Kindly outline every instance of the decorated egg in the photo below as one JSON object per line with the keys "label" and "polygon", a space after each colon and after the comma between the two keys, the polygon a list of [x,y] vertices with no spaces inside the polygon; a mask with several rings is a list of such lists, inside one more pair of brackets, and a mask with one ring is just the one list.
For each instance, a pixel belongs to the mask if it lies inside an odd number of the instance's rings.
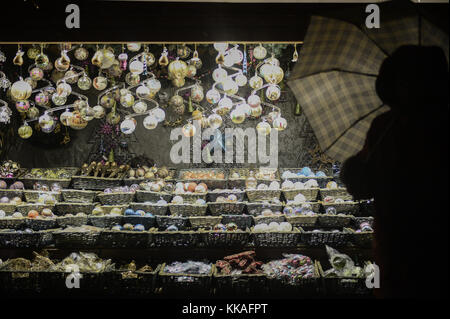
{"label": "decorated egg", "polygon": [[0,211],[0,218],[4,218],[6,215],[5,211],[1,210]]}
{"label": "decorated egg", "polygon": [[178,227],[175,226],[175,225],[171,225],[167,227],[166,230],[167,231],[178,231]]}
{"label": "decorated egg", "polygon": [[110,214],[111,215],[122,215],[122,209],[117,207],[115,207],[111,209]]}
{"label": "decorated egg", "polygon": [[126,216],[130,216],[135,215],[135,211],[132,209],[129,208],[125,210],[124,215]]}
{"label": "decorated egg", "polygon": [[319,187],[318,182],[314,179],[309,179],[308,181],[304,183],[305,188],[317,188]]}
{"label": "decorated egg", "polygon": [[326,208],[325,212],[327,213],[325,214],[332,215],[336,215],[337,213],[337,211],[335,207],[329,207],[327,208]]}
{"label": "decorated egg", "polygon": [[93,83],[94,84],[92,84],[95,89],[100,91],[105,89],[107,87],[108,83],[108,79],[102,76],[97,76],[99,77],[94,78]]}
{"label": "decorated egg", "polygon": [[92,211],[92,215],[97,216],[104,215],[104,210],[100,207],[95,207]]}
{"label": "decorated egg", "polygon": [[280,186],[279,182],[275,181],[272,181],[269,186],[269,189],[272,190],[277,190],[281,187]]}
{"label": "decorated egg", "polygon": [[135,231],[144,231],[145,229],[144,225],[140,224],[136,224],[133,229]]}
{"label": "decorated egg", "polygon": [[218,223],[220,224],[215,225],[213,229],[215,231],[226,231],[227,229],[227,228],[224,224]]}
{"label": "decorated egg", "polygon": [[304,189],[305,187],[305,186],[302,182],[298,181],[299,182],[295,182],[294,185],[294,189]]}
{"label": "decorated egg", "polygon": [[338,188],[338,186],[336,182],[335,181],[331,181],[327,183],[326,188],[329,189],[333,189]]}
{"label": "decorated egg", "polygon": [[127,223],[122,226],[123,228],[123,230],[129,231],[134,229],[134,227],[131,223]]}
{"label": "decorated egg", "polygon": [[30,210],[27,215],[28,218],[33,218],[33,219],[38,217],[39,215],[38,211],[34,210]]}
{"label": "decorated egg", "polygon": [[183,198],[181,196],[177,195],[178,196],[174,196],[172,199],[172,203],[177,204],[183,204]]}
{"label": "decorated egg", "polygon": [[53,215],[52,211],[48,208],[44,208],[41,213],[41,215],[45,217],[49,217],[53,216]]}
{"label": "decorated egg", "polygon": [[195,204],[198,205],[205,205],[206,203],[204,199],[199,198],[199,199],[196,200]]}
{"label": "decorated egg", "polygon": [[16,108],[18,112],[23,113],[27,112],[30,108],[30,102],[27,100],[20,100],[16,102]]}
{"label": "decorated egg", "polygon": [[12,217],[15,218],[22,218],[23,216],[20,212],[16,212],[12,214]]}
{"label": "decorated egg", "polygon": [[281,184],[282,189],[292,189],[294,188],[294,184],[293,182],[289,180],[285,180],[282,184],[282,186]]}
{"label": "decorated egg", "polygon": [[297,203],[301,203],[306,202],[306,199],[304,195],[300,193],[298,194],[294,197],[294,202]]}

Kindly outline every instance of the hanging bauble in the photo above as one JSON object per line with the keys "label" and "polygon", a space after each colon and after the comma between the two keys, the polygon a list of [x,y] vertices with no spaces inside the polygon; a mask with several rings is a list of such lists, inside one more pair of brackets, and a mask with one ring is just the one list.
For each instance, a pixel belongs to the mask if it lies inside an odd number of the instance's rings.
{"label": "hanging bauble", "polygon": [[185,45],[178,45],[177,48],[176,52],[178,57],[183,59],[187,58],[190,54],[191,50]]}
{"label": "hanging bauble", "polygon": [[40,53],[36,56],[35,61],[35,63],[37,67],[44,69],[50,64],[49,61],[49,59],[47,55],[42,53]]}
{"label": "hanging bauble", "polygon": [[230,50],[229,54],[232,58],[234,62],[234,64],[237,64],[243,61],[244,55],[242,51],[236,48],[232,48],[234,49]]}
{"label": "hanging bauble", "polygon": [[38,81],[43,79],[44,75],[44,74],[43,70],[37,67],[35,67],[30,70],[30,75],[33,80]]}
{"label": "hanging bauble", "polygon": [[221,116],[226,116],[224,115],[228,114],[231,109],[232,108],[222,107],[217,107],[215,110],[216,113]]}
{"label": "hanging bauble", "polygon": [[127,73],[125,77],[125,80],[128,85],[132,86],[136,85],[140,83],[140,76],[139,74]]}
{"label": "hanging bauble", "polygon": [[62,82],[58,84],[56,89],[56,93],[61,96],[67,97],[68,96],[72,93],[72,88],[68,83]]}
{"label": "hanging bauble", "polygon": [[64,76],[64,81],[70,84],[75,84],[78,80],[79,76],[78,75],[75,71],[71,70],[70,70],[66,72]]}
{"label": "hanging bauble", "polygon": [[232,95],[236,94],[237,93],[239,89],[238,85],[233,79],[228,77],[227,79],[222,82],[222,85],[223,89],[227,94]]}
{"label": "hanging bauble", "polygon": [[274,101],[279,99],[281,94],[281,91],[279,87],[274,85],[270,85],[266,90],[266,96],[269,100]]}
{"label": "hanging bauble", "polygon": [[121,77],[123,71],[120,69],[119,62],[116,60],[115,60],[112,66],[106,70],[107,74],[111,77]]}
{"label": "hanging bauble", "polygon": [[246,117],[246,115],[239,109],[235,109],[230,113],[230,117],[233,123],[238,124],[239,124],[243,123]]}
{"label": "hanging bauble", "polygon": [[147,109],[147,103],[146,103],[143,101],[137,101],[133,106],[133,108],[134,112],[139,114],[144,113]]}
{"label": "hanging bauble", "polygon": [[136,120],[133,118],[126,118],[120,125],[120,129],[123,134],[131,134],[135,131],[136,127]]}
{"label": "hanging bauble", "polygon": [[202,101],[204,97],[204,95],[203,88],[199,85],[197,85],[192,88],[191,89],[191,97],[192,101],[197,102],[197,103]]}
{"label": "hanging bauble", "polygon": [[196,75],[197,71],[197,68],[193,65],[189,65],[187,69],[187,73],[186,76],[190,78],[192,78]]}
{"label": "hanging bauble", "polygon": [[100,119],[104,117],[106,113],[105,109],[101,105],[97,105],[93,107],[94,112],[94,116],[96,119]]}
{"label": "hanging bauble", "polygon": [[171,62],[170,63],[168,67],[168,71],[174,79],[180,79],[186,77],[188,69],[188,67],[186,63],[183,61],[178,59]]}
{"label": "hanging bauble", "polygon": [[99,50],[95,52],[94,55],[91,60],[91,63],[96,66],[101,67],[103,58],[103,52],[100,50]]}
{"label": "hanging bauble", "polygon": [[235,64],[235,60],[233,58],[229,53],[228,55],[224,56],[223,63],[224,66],[231,67]]}
{"label": "hanging bauble", "polygon": [[264,72],[264,78],[268,83],[273,84],[277,84],[281,82],[283,78],[284,74],[283,70],[278,66],[270,64],[269,64]]}
{"label": "hanging bauble", "polygon": [[85,74],[84,74],[78,79],[77,83],[78,87],[82,90],[88,90],[90,89],[92,84],[92,80]]}
{"label": "hanging bauble", "polygon": [[193,137],[195,135],[196,131],[196,129],[194,125],[190,123],[188,123],[184,125],[182,129],[182,132],[185,137]]}
{"label": "hanging bauble", "polygon": [[74,55],[77,60],[82,61],[86,60],[88,58],[89,54],[88,50],[83,47],[80,47],[75,50]]}
{"label": "hanging bauble", "polygon": [[222,52],[226,50],[227,50],[228,46],[228,43],[214,43],[214,47],[217,51]]}
{"label": "hanging bauble", "polygon": [[40,53],[40,49],[34,46],[30,48],[27,51],[27,55],[29,59],[34,60],[35,60],[36,56]]}
{"label": "hanging bauble", "polygon": [[208,117],[207,119],[207,117],[203,115],[200,121],[201,127],[203,129],[204,129],[210,126],[209,119]]}
{"label": "hanging bauble", "polygon": [[261,88],[263,85],[263,79],[257,75],[254,76],[249,79],[249,83],[250,87],[256,90]]}
{"label": "hanging bauble", "polygon": [[55,105],[60,106],[65,104],[67,100],[67,96],[59,95],[58,93],[54,93],[52,96],[52,101]]}
{"label": "hanging bauble", "polygon": [[25,100],[29,98],[30,97],[32,92],[32,88],[29,83],[28,83],[23,80],[19,80],[14,83],[11,87],[11,95],[14,99],[19,100]]}
{"label": "hanging bauble", "polygon": [[271,128],[270,124],[267,124],[269,123],[263,121],[257,124],[256,129],[258,133],[266,136],[266,135],[270,134]]}
{"label": "hanging bauble", "polygon": [[272,56],[270,58],[266,60],[266,64],[270,64],[272,65],[279,66],[280,64],[279,60],[272,54]]}
{"label": "hanging bauble", "polygon": [[28,77],[23,80],[28,83],[33,88],[31,89],[35,89],[37,85],[37,81],[31,78],[32,77]]}
{"label": "hanging bauble", "polygon": [[56,69],[52,71],[50,79],[55,83],[56,83],[61,80],[62,80],[62,77],[63,79],[65,73],[57,70]]}
{"label": "hanging bauble", "polygon": [[68,109],[66,109],[60,116],[60,122],[65,126],[69,126],[70,124],[70,120],[73,115],[73,113]]}
{"label": "hanging bauble", "polygon": [[46,113],[45,113],[40,117],[39,118],[39,125],[41,128],[42,132],[47,133],[49,133],[53,131],[56,125],[56,122],[53,117]]}
{"label": "hanging bauble", "polygon": [[182,97],[179,95],[173,95],[169,100],[169,105],[174,108],[176,108],[184,105],[184,101]]}
{"label": "hanging bauble", "polygon": [[49,102],[49,94],[45,92],[42,91],[37,94],[36,94],[34,99],[36,104],[39,106],[47,106]]}
{"label": "hanging bauble", "polygon": [[202,61],[198,58],[198,54],[197,57],[194,57],[188,61],[189,66],[190,65],[194,65],[197,70],[201,68],[202,66]]}
{"label": "hanging bauble", "polygon": [[142,62],[138,60],[135,60],[130,63],[129,68],[130,72],[134,74],[139,74],[143,73],[144,69],[144,66]]}
{"label": "hanging bauble", "polygon": [[63,51],[61,55],[62,56],[55,60],[55,68],[59,71],[66,71],[69,69],[70,65],[70,59],[64,51]]}
{"label": "hanging bauble", "polygon": [[253,108],[259,107],[261,103],[260,97],[258,95],[254,94],[253,94],[249,96],[247,100],[249,106]]}
{"label": "hanging bauble", "polygon": [[136,90],[136,95],[140,98],[145,98],[149,96],[151,92],[150,93],[150,89],[146,86],[144,85],[140,85]]}
{"label": "hanging bauble", "polygon": [[271,124],[273,123],[273,121],[281,114],[277,111],[274,111],[270,112],[267,116],[267,122]]}
{"label": "hanging bauble", "polygon": [[167,51],[164,51],[161,55],[158,61],[159,65],[165,67],[163,66],[167,66],[169,63],[168,57],[167,55]]}
{"label": "hanging bauble", "polygon": [[23,139],[27,139],[32,136],[33,131],[31,127],[26,123],[24,123],[20,128],[19,126],[18,132],[19,136]]}
{"label": "hanging bauble", "polygon": [[246,85],[247,83],[247,77],[243,74],[242,73],[238,74],[235,78],[235,81],[238,86],[242,87]]}
{"label": "hanging bauble", "polygon": [[30,108],[30,102],[27,100],[18,100],[16,103],[16,108],[18,112],[23,113],[27,112]]}
{"label": "hanging bauble", "polygon": [[102,69],[106,69],[110,68],[113,64],[115,60],[115,56],[113,51],[111,50],[113,49],[102,49],[103,59],[102,57],[100,68]]}
{"label": "hanging bauble", "polygon": [[143,125],[146,129],[151,130],[156,128],[158,124],[158,123],[157,119],[153,116],[151,115],[147,116],[146,116],[143,121]]}
{"label": "hanging bauble", "polygon": [[32,119],[37,118],[39,115],[39,109],[37,107],[33,106],[29,108],[27,112],[27,118]]}
{"label": "hanging bauble", "polygon": [[120,53],[118,57],[120,69],[124,71],[128,68],[127,67],[128,54],[124,53]]}
{"label": "hanging bauble", "polygon": [[219,102],[221,98],[221,97],[220,93],[216,90],[214,89],[212,89],[208,91],[206,95],[206,100],[211,104],[215,104]]}
{"label": "hanging bauble", "polygon": [[165,119],[165,112],[162,108],[158,107],[152,110],[150,114],[151,115],[156,118],[158,122],[163,122]]}
{"label": "hanging bauble", "polygon": [[23,58],[24,52],[20,50],[16,53],[16,54],[14,58],[13,59],[13,64],[18,66],[22,66],[24,61],[23,62]]}
{"label": "hanging bauble", "polygon": [[70,117],[69,122],[69,127],[73,128],[71,129],[79,130],[83,129],[87,126],[88,122],[83,119],[79,111],[74,111],[72,117]]}
{"label": "hanging bauble", "polygon": [[228,75],[227,71],[224,69],[220,67],[216,69],[213,72],[212,76],[214,81],[220,83],[227,79]]}
{"label": "hanging bauble", "polygon": [[255,47],[253,51],[253,55],[255,58],[260,60],[265,58],[267,54],[267,50],[261,45],[263,44],[259,44],[259,45]]}
{"label": "hanging bauble", "polygon": [[146,62],[147,66],[150,66],[154,64],[156,60],[154,54],[150,52],[146,52],[145,55],[143,55],[141,59],[143,63],[146,59]]}
{"label": "hanging bauble", "polygon": [[172,84],[176,87],[183,87],[185,84],[185,78],[177,78],[172,80]]}
{"label": "hanging bauble", "polygon": [[83,99],[78,99],[74,101],[73,104],[74,109],[79,111],[80,110],[88,106],[88,103]]}
{"label": "hanging bauble", "polygon": [[139,43],[127,43],[127,49],[132,52],[138,52],[141,48],[141,44]]}
{"label": "hanging bauble", "polygon": [[279,130],[277,131],[282,131],[286,129],[287,127],[287,120],[280,116],[278,116],[273,122],[273,128]]}
{"label": "hanging bauble", "polygon": [[261,105],[260,105],[256,107],[252,107],[251,110],[251,115],[253,118],[257,118],[261,116],[262,114],[262,109]]}
{"label": "hanging bauble", "polygon": [[114,125],[118,124],[120,121],[120,115],[116,112],[111,112],[106,115],[106,120],[109,124]]}
{"label": "hanging bauble", "polygon": [[231,109],[233,104],[231,99],[226,96],[225,96],[219,101],[218,106],[220,108],[222,108]]}
{"label": "hanging bauble", "polygon": [[219,128],[222,124],[223,121],[221,116],[217,114],[213,113],[208,118],[208,122],[211,128]]}
{"label": "hanging bauble", "polygon": [[97,76],[99,77],[95,77],[93,81],[93,87],[97,90],[101,91],[105,89],[107,87],[108,83],[108,82],[107,78],[102,76]]}
{"label": "hanging bauble", "polygon": [[131,93],[128,93],[120,97],[120,102],[123,107],[128,108],[133,106],[135,102],[135,98],[134,97]]}
{"label": "hanging bauble", "polygon": [[87,121],[91,121],[95,116],[95,112],[93,108],[89,106],[87,106],[85,107],[80,109],[80,114],[83,120]]}
{"label": "hanging bauble", "polygon": [[235,108],[239,110],[247,117],[251,116],[251,108],[247,103],[244,103],[240,104]]}
{"label": "hanging bauble", "polygon": [[161,85],[160,81],[155,78],[151,78],[153,79],[148,80],[146,84],[148,88],[149,88],[152,93],[157,93],[161,89]]}

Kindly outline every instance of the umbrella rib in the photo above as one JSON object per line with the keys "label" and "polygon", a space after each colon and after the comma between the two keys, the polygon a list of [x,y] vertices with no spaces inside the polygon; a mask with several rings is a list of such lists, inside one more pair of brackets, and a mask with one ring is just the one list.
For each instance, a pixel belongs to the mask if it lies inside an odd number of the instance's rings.
{"label": "umbrella rib", "polygon": [[341,137],[342,137],[352,128],[358,123],[366,118],[370,115],[378,110],[384,106],[384,104],[383,104],[378,107],[372,110],[354,122],[345,130],[323,151],[324,153],[326,152],[338,142]]}

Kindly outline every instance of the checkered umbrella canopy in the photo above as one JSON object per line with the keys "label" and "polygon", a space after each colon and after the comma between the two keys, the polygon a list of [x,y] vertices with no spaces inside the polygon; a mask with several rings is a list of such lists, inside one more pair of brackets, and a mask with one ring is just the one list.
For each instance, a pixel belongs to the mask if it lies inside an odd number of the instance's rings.
{"label": "checkered umbrella canopy", "polygon": [[364,144],[366,134],[374,118],[388,109],[378,97],[375,91],[375,80],[382,61],[399,46],[405,44],[437,45],[442,47],[448,56],[448,37],[423,18],[420,23],[417,17],[408,17],[384,23],[380,29],[359,28],[355,25],[335,19],[313,16],[309,25],[299,57],[299,61],[292,72],[288,84],[295,95],[311,125],[322,149],[332,158],[341,162],[358,152]]}

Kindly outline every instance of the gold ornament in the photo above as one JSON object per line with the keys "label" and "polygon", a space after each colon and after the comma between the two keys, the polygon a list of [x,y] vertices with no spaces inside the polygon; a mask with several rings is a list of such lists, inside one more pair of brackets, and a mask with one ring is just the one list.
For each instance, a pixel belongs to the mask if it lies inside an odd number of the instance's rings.
{"label": "gold ornament", "polygon": [[266,135],[270,134],[271,129],[270,124],[269,124],[266,122],[261,122],[257,124],[256,129],[258,133],[266,136]]}
{"label": "gold ornament", "polygon": [[40,53],[40,49],[34,46],[30,48],[27,51],[27,55],[29,59],[34,60],[35,60],[36,56]]}
{"label": "gold ornament", "polygon": [[19,100],[25,100],[29,98],[31,96],[32,88],[29,83],[28,83],[23,80],[20,80],[16,82],[11,86],[11,95],[14,99]]}
{"label": "gold ornament", "polygon": [[33,131],[31,127],[26,123],[24,123],[18,130],[18,132],[19,136],[23,139],[27,139],[32,136]]}
{"label": "gold ornament", "polygon": [[196,131],[196,130],[195,126],[190,123],[183,125],[182,131],[183,135],[187,137],[193,137],[195,135]]}
{"label": "gold ornament", "polygon": [[114,112],[107,113],[106,120],[109,124],[114,125],[118,124],[120,121],[120,115],[118,113]]}
{"label": "gold ornament", "polygon": [[50,63],[49,64],[49,59],[47,55],[46,55],[41,52],[36,56],[35,61],[36,66],[45,70],[46,68]]}
{"label": "gold ornament", "polygon": [[72,129],[79,130],[83,129],[87,126],[88,122],[83,119],[79,111],[74,111],[72,117],[70,117],[69,121],[69,125]]}
{"label": "gold ornament", "polygon": [[92,84],[92,80],[85,74],[84,74],[78,79],[77,83],[78,87],[82,90],[89,90]]}
{"label": "gold ornament", "polygon": [[107,87],[108,83],[108,82],[107,78],[102,76],[97,76],[99,77],[94,78],[93,83],[94,88],[97,90],[101,91],[105,89]]}
{"label": "gold ornament", "polygon": [[19,49],[16,54],[13,60],[13,64],[15,65],[22,66],[24,61],[23,62],[23,58],[24,52]]}
{"label": "gold ornament", "polygon": [[77,60],[82,61],[86,60],[88,58],[89,54],[88,50],[83,47],[80,47],[75,50],[74,55]]}
{"label": "gold ornament", "polygon": [[174,79],[181,79],[185,77],[186,77],[188,69],[187,64],[183,61],[178,59],[174,61],[173,61],[169,64],[168,69],[169,74],[171,74]]}

